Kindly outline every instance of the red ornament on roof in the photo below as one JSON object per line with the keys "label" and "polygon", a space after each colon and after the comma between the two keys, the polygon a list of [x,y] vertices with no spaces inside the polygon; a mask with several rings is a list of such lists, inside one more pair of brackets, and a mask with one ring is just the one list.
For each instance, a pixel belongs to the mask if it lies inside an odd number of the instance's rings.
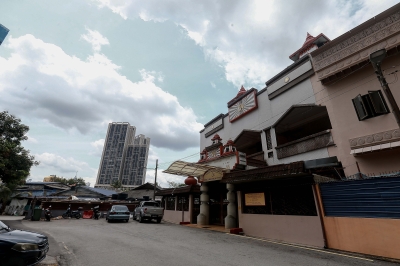
{"label": "red ornament on roof", "polygon": [[247,92],[243,85],[242,84],[241,88],[238,93],[236,97],[234,98],[236,98],[246,93]]}
{"label": "red ornament on roof", "polygon": [[309,44],[309,42],[313,41],[315,38],[315,37],[311,35],[307,32],[307,36],[305,41],[303,45],[303,47]]}
{"label": "red ornament on roof", "polygon": [[218,134],[215,134],[213,138],[211,139],[212,141],[217,140],[222,140]]}
{"label": "red ornament on roof", "polygon": [[228,140],[228,141],[224,146],[224,147],[231,146],[235,146],[234,142],[232,140]]}
{"label": "red ornament on roof", "polygon": [[305,41],[300,49],[299,49],[291,55],[288,57],[294,61],[296,61],[300,58],[302,54],[306,53],[308,50],[314,46],[318,46],[318,47],[323,44],[330,41],[330,39],[326,37],[323,33],[321,33],[315,37],[310,34],[307,32],[306,40]]}

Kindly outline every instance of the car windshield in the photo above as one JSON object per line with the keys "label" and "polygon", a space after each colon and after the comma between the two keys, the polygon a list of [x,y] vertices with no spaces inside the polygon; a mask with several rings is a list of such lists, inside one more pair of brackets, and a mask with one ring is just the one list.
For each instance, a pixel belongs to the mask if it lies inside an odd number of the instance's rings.
{"label": "car windshield", "polygon": [[112,208],[116,211],[126,211],[129,209],[125,206],[115,206]]}

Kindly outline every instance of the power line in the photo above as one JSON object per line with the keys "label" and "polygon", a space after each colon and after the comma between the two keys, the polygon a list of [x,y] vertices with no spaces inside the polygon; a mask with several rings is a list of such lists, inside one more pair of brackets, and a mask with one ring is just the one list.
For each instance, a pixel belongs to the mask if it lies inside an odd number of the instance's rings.
{"label": "power line", "polygon": [[[373,78],[361,84],[344,91],[338,95],[334,96],[335,97],[332,96],[339,92],[340,91],[335,92],[320,99],[318,100],[320,101],[328,97],[331,97],[332,97],[327,100],[326,101],[322,101],[321,103],[325,103],[344,94],[365,84],[369,82],[374,79],[375,78]],[[361,67],[351,72],[332,83],[328,85],[333,85],[342,80],[350,75],[355,73],[362,69],[368,65],[369,65],[369,61],[368,61]],[[285,110],[259,123],[251,128],[249,129],[254,129],[259,127],[261,125],[279,116],[279,117],[287,111],[288,110]],[[172,163],[179,160],[183,160],[189,158],[200,155],[198,154],[200,153],[195,153],[185,157],[175,160],[167,162],[161,163],[158,165],[163,165]],[[306,98],[302,100],[295,104],[300,104],[312,97],[325,90],[326,90],[326,85],[325,87],[324,84],[322,89],[314,93],[313,93]],[[387,75],[395,74],[395,80],[393,83],[398,81],[397,76],[396,74],[397,70]],[[371,76],[375,76],[375,72],[365,77],[366,78]],[[390,67],[392,68],[400,66],[400,64]],[[390,69],[389,67],[388,69],[382,71],[386,71]]]}

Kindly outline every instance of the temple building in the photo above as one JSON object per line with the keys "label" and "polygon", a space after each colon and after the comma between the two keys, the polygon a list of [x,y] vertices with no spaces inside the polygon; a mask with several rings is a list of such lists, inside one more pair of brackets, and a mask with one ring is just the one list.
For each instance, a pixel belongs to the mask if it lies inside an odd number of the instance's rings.
{"label": "temple building", "polygon": [[316,79],[309,54],[330,41],[323,33],[314,37],[308,33],[301,47],[289,57],[295,62],[266,82],[266,87],[259,91],[255,88],[246,89],[242,86],[236,95],[227,102],[227,112],[219,115],[204,125],[204,129],[200,133],[200,157],[198,163],[176,162],[163,172],[174,174],[193,176],[201,183],[200,206],[196,224],[209,225],[207,224],[221,225],[227,228],[242,228],[247,234],[316,246],[324,246],[318,207],[316,203],[314,185],[322,180],[339,179],[343,172],[340,161],[335,156],[331,157],[328,152],[328,148],[335,145],[331,133],[332,126],[326,107],[316,105],[311,79]]}
{"label": "temple building", "polygon": [[[400,255],[397,243],[400,236],[400,205],[398,197],[400,190],[400,111],[398,105],[400,94],[398,76],[400,57],[400,3],[396,5],[331,41],[322,33],[314,36],[308,33],[302,46],[289,57],[294,62],[265,83],[266,87],[260,90],[242,87],[235,96],[227,101],[227,110],[205,124],[200,133],[199,161],[195,162],[175,161],[164,173],[188,176],[185,181],[188,187],[180,189],[179,194],[174,191],[162,191],[171,221],[178,218],[178,206],[186,204],[188,208],[181,207],[182,218],[201,227],[219,225],[232,232],[243,231],[245,235],[310,246],[323,247],[384,257],[400,259]],[[196,182],[202,184],[198,192]]]}

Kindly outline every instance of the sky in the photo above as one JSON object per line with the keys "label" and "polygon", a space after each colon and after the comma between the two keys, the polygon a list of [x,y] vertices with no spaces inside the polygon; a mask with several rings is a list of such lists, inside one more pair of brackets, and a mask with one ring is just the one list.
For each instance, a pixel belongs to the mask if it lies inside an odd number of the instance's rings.
{"label": "sky", "polygon": [[136,134],[143,134],[151,138],[146,182],[154,182],[156,159],[158,160],[157,182],[164,187],[168,187],[167,181],[182,183],[185,178],[162,173],[173,161],[181,159],[194,162],[199,159],[199,132],[207,122],[222,113],[227,113],[227,102],[235,97],[240,87],[263,89],[266,81],[292,63],[289,56],[303,45],[307,32],[314,36],[323,33],[331,40],[396,4],[396,0],[245,0],[185,0],[142,1],[134,0],[70,0],[12,1],[0,0],[0,23],[11,30],[0,48],[0,112],[5,110],[21,119],[22,123],[29,126],[28,139],[23,144],[41,165],[32,168],[28,179],[41,182],[45,176],[81,177],[94,186],[109,122],[127,122],[136,127]]}

